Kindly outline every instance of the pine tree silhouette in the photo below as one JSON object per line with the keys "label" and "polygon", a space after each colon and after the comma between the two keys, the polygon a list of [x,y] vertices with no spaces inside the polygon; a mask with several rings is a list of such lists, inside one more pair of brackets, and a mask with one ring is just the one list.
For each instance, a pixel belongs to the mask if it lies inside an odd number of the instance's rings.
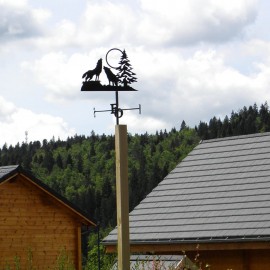
{"label": "pine tree silhouette", "polygon": [[130,84],[137,81],[137,79],[135,76],[136,74],[131,70],[133,69],[128,58],[126,53],[125,50],[124,50],[119,63],[120,66],[117,68],[118,72],[118,74],[117,75],[121,83],[125,87],[126,87]]}

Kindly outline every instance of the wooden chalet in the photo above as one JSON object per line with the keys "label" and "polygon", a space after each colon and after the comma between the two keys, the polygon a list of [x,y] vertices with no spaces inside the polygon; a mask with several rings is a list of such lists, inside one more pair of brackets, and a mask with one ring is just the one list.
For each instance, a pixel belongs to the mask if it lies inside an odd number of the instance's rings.
{"label": "wooden chalet", "polygon": [[6,267],[14,267],[14,261],[19,260],[21,269],[26,269],[30,262],[32,255],[32,264],[35,269],[55,269],[57,259],[61,254],[65,253],[73,263],[77,270],[82,269],[81,254],[81,230],[82,226],[96,226],[86,214],[32,175],[18,166],[6,166],[0,168],[0,269],[11,269]]}
{"label": "wooden chalet", "polygon": [[[196,248],[199,244],[199,258],[203,265],[211,265],[211,270],[257,270],[270,269],[270,133],[257,134],[232,137],[203,141],[170,173],[130,214],[130,238],[131,252],[142,254],[162,254],[180,255],[184,252],[193,261],[196,254]],[[115,229],[102,241],[106,246],[107,252],[116,252],[117,230]]]}

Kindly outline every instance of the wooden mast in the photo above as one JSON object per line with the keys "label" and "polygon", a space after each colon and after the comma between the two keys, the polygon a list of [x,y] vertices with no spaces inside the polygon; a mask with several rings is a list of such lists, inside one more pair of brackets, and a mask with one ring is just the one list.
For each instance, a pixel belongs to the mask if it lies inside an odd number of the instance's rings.
{"label": "wooden mast", "polygon": [[128,151],[127,142],[127,125],[115,125],[115,140],[116,162],[116,186],[117,208],[117,215],[118,237],[118,270],[130,270],[130,254],[129,231],[129,204],[128,181],[128,160],[127,156]]}

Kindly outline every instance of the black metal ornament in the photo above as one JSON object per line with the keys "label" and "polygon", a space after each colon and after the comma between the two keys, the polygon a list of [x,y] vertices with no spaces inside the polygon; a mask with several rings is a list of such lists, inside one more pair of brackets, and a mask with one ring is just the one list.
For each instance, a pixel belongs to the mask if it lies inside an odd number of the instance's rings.
{"label": "black metal ornament", "polygon": [[[111,104],[111,109],[109,110],[94,110],[94,118],[97,112],[106,112],[110,111],[116,118],[116,124],[119,125],[119,120],[123,115],[123,111],[128,110],[138,110],[141,115],[141,105],[137,108],[123,109],[119,108],[119,104],[118,91],[138,91],[129,85],[137,81],[135,74],[128,58],[125,50],[123,51],[117,48],[112,48],[107,52],[106,57],[106,62],[109,67],[104,66],[103,69],[107,77],[109,85],[102,85],[99,79],[99,75],[101,74],[102,70],[102,59],[99,59],[94,69],[86,71],[82,76],[84,80],[82,83],[81,91],[115,91],[116,103]],[[121,52],[121,57],[119,62],[119,66],[115,67],[111,65],[108,60],[108,54],[113,51],[117,51]],[[115,75],[111,69],[112,68],[119,72]],[[93,79],[95,75],[95,80]]]}
{"label": "black metal ornament", "polygon": [[106,54],[106,62],[109,66],[110,68],[117,69],[118,67],[119,66],[115,67],[109,64],[108,57],[109,53],[113,51],[119,51],[122,55],[123,53],[123,51],[117,48],[113,48],[109,50]]}
{"label": "black metal ornament", "polygon": [[91,81],[91,80],[95,74],[96,76],[95,80],[97,80],[95,81],[99,80],[99,76],[102,71],[102,59],[99,59],[95,68],[96,69],[90,70],[89,70],[83,74],[82,78],[85,78],[85,82],[90,81]]}
{"label": "black metal ornament", "polygon": [[[102,85],[99,79],[99,75],[101,74],[102,70],[102,59],[99,59],[96,66],[93,70],[89,70],[84,73],[82,77],[84,80],[82,84],[81,91],[138,91],[131,87],[130,84],[137,81],[136,74],[131,70],[133,69],[127,56],[126,52],[121,50],[117,48],[113,48],[108,51],[106,55],[106,62],[109,67],[104,66],[103,69],[107,77],[109,84],[107,85]],[[121,58],[119,62],[119,66],[115,67],[111,65],[108,60],[108,54],[114,50],[118,50],[117,51],[121,52]],[[110,68],[117,70],[119,74],[114,74]],[[93,79],[95,75],[95,81]]]}

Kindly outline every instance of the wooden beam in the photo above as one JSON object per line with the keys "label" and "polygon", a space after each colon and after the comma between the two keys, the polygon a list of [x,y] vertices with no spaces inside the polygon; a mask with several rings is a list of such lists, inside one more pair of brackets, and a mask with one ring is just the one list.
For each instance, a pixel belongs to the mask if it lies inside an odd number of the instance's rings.
{"label": "wooden beam", "polygon": [[[198,243],[201,251],[220,250],[266,250],[266,249],[270,250],[270,242],[266,241],[261,241],[239,242],[222,242],[204,243],[199,241],[192,243],[173,243],[163,244],[159,243],[155,244],[136,244],[138,245],[130,244],[130,250],[133,254],[138,252],[142,253],[169,254],[178,254],[183,251],[195,251]],[[106,245],[106,253],[116,253],[116,245]]]}
{"label": "wooden beam", "polygon": [[77,270],[81,270],[82,268],[82,249],[81,251],[82,247],[81,234],[81,224],[78,224],[77,229]]}
{"label": "wooden beam", "polygon": [[117,215],[118,237],[118,270],[126,270],[130,268],[130,256],[129,233],[129,204],[128,181],[128,160],[127,155],[128,151],[127,142],[127,125],[116,125],[115,130],[115,141],[116,163],[116,187],[117,209]]}

